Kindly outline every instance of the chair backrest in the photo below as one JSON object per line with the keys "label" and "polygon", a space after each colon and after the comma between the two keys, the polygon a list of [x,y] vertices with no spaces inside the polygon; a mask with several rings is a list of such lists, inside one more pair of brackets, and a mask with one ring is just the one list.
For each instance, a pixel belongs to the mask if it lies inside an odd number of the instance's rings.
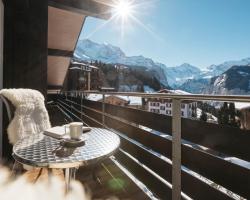
{"label": "chair backrest", "polygon": [[[7,99],[2,95],[0,93],[0,101],[2,101],[6,109],[9,123],[10,123],[14,116],[15,108],[13,104]],[[6,150],[9,157],[11,155],[11,151],[12,147],[9,142],[6,138],[4,140],[4,136],[3,132],[4,134],[3,126],[1,131],[0,129],[0,161],[2,161],[3,157],[3,143],[4,141],[8,143],[9,144],[5,144],[5,152]]]}
{"label": "chair backrest", "polygon": [[6,108],[9,122],[13,119],[15,110],[15,108],[11,102],[2,95],[0,93],[0,98],[4,104]]}

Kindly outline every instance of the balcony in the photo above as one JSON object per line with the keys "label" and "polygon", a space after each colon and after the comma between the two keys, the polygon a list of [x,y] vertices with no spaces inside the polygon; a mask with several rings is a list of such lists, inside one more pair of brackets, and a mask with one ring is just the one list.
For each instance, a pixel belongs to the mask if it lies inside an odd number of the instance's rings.
{"label": "balcony", "polygon": [[[77,179],[82,182],[85,187],[90,189],[93,199],[103,199],[115,196],[121,199],[200,199],[204,200],[239,199],[250,199],[250,131],[227,126],[199,121],[181,117],[181,102],[188,100],[195,101],[250,102],[249,96],[217,96],[131,93],[97,93],[104,98],[100,101],[92,101],[84,98],[92,92],[71,91],[49,94],[47,98],[49,112],[52,125],[61,125],[71,121],[82,121],[85,125],[93,127],[101,127],[111,130],[120,136],[121,146],[116,154],[99,165],[96,170],[97,180],[93,180],[91,173],[92,169],[80,168],[77,173]],[[106,4],[104,0],[63,0],[35,1],[18,0],[14,1],[3,1],[0,5],[5,14],[0,16],[0,26],[3,27],[0,32],[0,68],[3,72],[3,76],[0,81],[4,88],[30,88],[38,90],[46,95],[47,89],[61,90],[64,86],[67,74],[80,32],[84,25],[85,19],[89,16],[105,19],[112,18],[108,13],[110,6]],[[145,111],[141,109],[109,104],[105,100],[108,95],[138,96],[144,98],[168,99],[171,103],[172,111],[168,110],[174,117]],[[6,136],[3,140],[3,149],[9,153],[13,150],[6,144],[8,140]],[[8,124],[5,110],[3,108],[3,134]]]}
{"label": "balcony", "polygon": [[[222,101],[232,101],[249,102],[249,97],[245,96],[215,96],[193,95],[152,94],[136,93],[100,93],[104,98],[102,102],[92,101],[85,98],[90,93],[76,92],[49,94],[48,99],[54,103],[49,106],[51,119],[55,126],[65,123],[65,121],[81,121],[88,126],[99,127],[103,127],[112,130],[120,136],[121,140],[121,147],[114,157],[102,164],[99,172],[105,184],[112,180],[115,186],[120,189],[111,191],[109,186],[105,190],[107,195],[117,195],[119,198],[138,199],[156,198],[163,199],[248,199],[250,195],[249,191],[250,179],[250,171],[249,164],[250,158],[249,153],[250,131],[217,124],[209,123],[185,118],[181,118],[180,108],[182,100],[190,100],[201,101],[205,100]],[[173,117],[149,112],[124,106],[120,106],[104,103],[105,96],[109,94],[115,95],[136,96],[140,96],[146,98],[154,97],[171,100],[173,104]],[[79,179],[84,177],[81,169],[78,175]],[[108,172],[111,179],[102,175]],[[95,186],[92,185],[92,190],[96,190],[96,195],[98,196]]]}

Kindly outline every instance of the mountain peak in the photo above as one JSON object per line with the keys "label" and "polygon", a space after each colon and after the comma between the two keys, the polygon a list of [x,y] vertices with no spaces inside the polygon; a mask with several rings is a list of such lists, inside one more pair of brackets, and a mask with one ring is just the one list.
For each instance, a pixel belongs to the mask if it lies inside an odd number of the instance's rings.
{"label": "mountain peak", "polygon": [[92,61],[97,60],[105,63],[116,64],[120,64],[128,66],[134,66],[147,68],[147,70],[151,70],[158,75],[156,75],[163,85],[167,86],[168,85],[166,77],[164,70],[167,67],[163,64],[161,64],[154,62],[151,58],[147,58],[142,55],[136,56],[126,56],[126,55],[119,47],[106,43],[99,44],[88,39],[85,40],[81,40],[79,41],[75,51],[74,54],[76,57],[85,61]]}
{"label": "mountain peak", "polygon": [[85,40],[80,40],[77,46],[75,53],[79,56],[84,55],[83,58],[85,61],[86,59],[89,61],[93,60],[97,60],[108,63],[120,64],[138,66],[144,67],[151,68],[156,66],[165,67],[165,65],[161,63],[157,63],[152,60],[151,58],[147,58],[142,55],[134,56],[126,56],[126,54],[118,47],[108,43],[105,43],[99,44],[88,39],[83,39]]}

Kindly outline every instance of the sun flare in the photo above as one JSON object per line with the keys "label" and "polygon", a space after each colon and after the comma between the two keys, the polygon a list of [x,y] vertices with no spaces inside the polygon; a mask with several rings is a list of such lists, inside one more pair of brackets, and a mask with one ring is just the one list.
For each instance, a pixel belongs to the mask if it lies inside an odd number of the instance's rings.
{"label": "sun flare", "polygon": [[133,11],[133,6],[131,2],[132,1],[126,0],[118,0],[116,4],[114,6],[114,14],[124,19],[128,17],[130,16],[128,15],[131,15]]}

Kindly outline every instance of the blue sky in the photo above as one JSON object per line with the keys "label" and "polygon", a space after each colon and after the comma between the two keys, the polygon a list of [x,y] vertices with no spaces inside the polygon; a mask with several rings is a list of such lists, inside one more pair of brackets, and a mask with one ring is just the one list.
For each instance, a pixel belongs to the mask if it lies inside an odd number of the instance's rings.
{"label": "blue sky", "polygon": [[[128,20],[122,37],[121,30],[120,21],[114,20],[107,23],[104,20],[88,17],[85,23],[83,31],[80,37],[82,39],[88,38],[96,42],[101,43],[106,42],[120,47],[128,56],[141,55],[151,58],[155,61],[161,62],[169,66],[174,66],[179,65],[185,62],[203,68],[213,64],[219,64],[225,61],[242,59],[250,56],[250,0],[144,0],[140,0],[141,4],[135,8],[133,14],[137,18],[145,25],[145,28],[132,20]],[[96,27],[103,26],[96,31]]]}

